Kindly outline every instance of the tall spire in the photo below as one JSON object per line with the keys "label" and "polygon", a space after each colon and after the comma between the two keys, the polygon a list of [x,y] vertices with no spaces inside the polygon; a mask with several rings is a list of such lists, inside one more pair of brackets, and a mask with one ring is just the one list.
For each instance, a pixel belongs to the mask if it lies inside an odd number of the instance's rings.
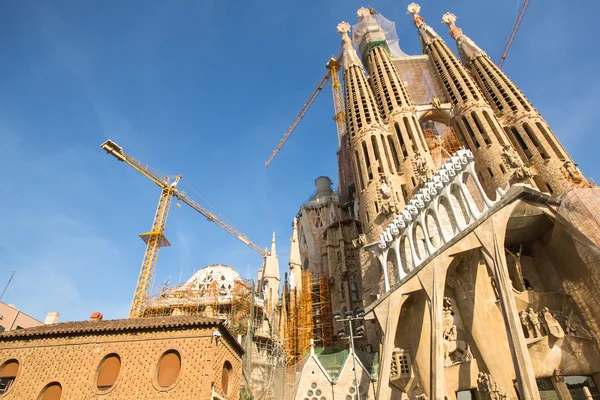
{"label": "tall spire", "polygon": [[343,69],[346,70],[353,66],[358,66],[362,69],[362,64],[352,44],[352,40],[348,34],[350,31],[350,26],[347,22],[341,21],[337,26],[337,30],[342,36],[342,55]]}
{"label": "tall spire", "polygon": [[409,200],[409,193],[412,193],[431,176],[434,166],[433,161],[420,124],[416,117],[416,109],[409,95],[405,84],[400,77],[390,56],[384,35],[378,23],[366,9],[360,9],[357,14],[359,22],[358,26],[368,33],[363,35],[361,47],[369,50],[363,56],[366,60],[371,85],[379,106],[380,111],[387,123],[389,134],[382,138],[382,146],[386,157],[389,161],[388,166],[393,177],[396,173],[399,179],[390,179],[392,184],[396,183],[396,191],[402,192],[404,199],[396,198],[400,206]]}
{"label": "tall spire", "polygon": [[264,273],[263,274],[264,278],[274,278],[280,281],[280,274],[279,270],[278,257],[276,253],[275,231],[273,233],[271,245],[271,250],[266,257]]}
{"label": "tall spire", "polygon": [[[420,8],[417,4],[413,3],[408,6],[408,12],[413,15],[413,20],[419,31],[424,53],[428,55],[444,87],[453,106],[453,124],[463,145],[469,148],[474,153],[476,169],[488,196],[494,199],[497,188],[506,188],[508,183],[531,183],[531,172],[515,154],[508,137],[492,108],[480,90],[474,78],[442,39],[426,24],[424,19],[419,15]],[[452,34],[458,37],[465,37],[456,26]],[[445,21],[450,24],[454,22],[453,16],[446,16]]]}
{"label": "tall spire", "polygon": [[450,13],[445,13],[441,22],[449,26],[450,34],[456,41],[458,50],[463,63],[469,70],[476,83],[491,106],[515,148],[512,155],[507,153],[506,158],[518,159],[516,153],[529,169],[538,188],[551,194],[557,196],[563,193],[572,187],[585,187],[589,184],[585,179],[546,122],[512,80],[466,35],[455,24],[456,16]]}
{"label": "tall spire", "polygon": [[445,13],[442,18],[442,24],[448,25],[451,37],[456,40],[459,55],[463,63],[468,66],[473,59],[481,55],[486,56],[488,55],[472,41],[468,36],[464,34],[462,30],[455,25],[455,22],[457,18],[453,13]]}
{"label": "tall spire", "polygon": [[298,237],[298,230],[297,226],[298,222],[297,218],[294,218],[293,225],[293,229],[292,236],[290,240],[290,255],[289,259],[290,275],[289,283],[291,288],[299,288],[301,284],[301,262],[300,247]]}

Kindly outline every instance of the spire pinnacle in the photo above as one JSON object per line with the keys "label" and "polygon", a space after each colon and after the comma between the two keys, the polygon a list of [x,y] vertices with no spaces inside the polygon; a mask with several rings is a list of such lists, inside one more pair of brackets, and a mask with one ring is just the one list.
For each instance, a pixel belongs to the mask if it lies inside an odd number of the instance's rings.
{"label": "spire pinnacle", "polygon": [[453,13],[445,13],[442,18],[442,24],[448,25],[451,37],[457,41],[457,45],[458,51],[463,63],[467,64],[479,55],[485,55],[486,53],[475,44],[468,36],[464,34],[462,30],[456,26],[455,22],[457,18]]}
{"label": "spire pinnacle", "polygon": [[457,40],[463,36],[463,34],[462,30],[455,25],[455,22],[457,18],[454,14],[448,12],[443,15],[442,20],[442,24],[448,25],[449,29],[449,32],[453,39]]}
{"label": "spire pinnacle", "polygon": [[348,34],[350,31],[350,24],[342,20],[337,26],[337,32],[342,35],[342,46],[343,52],[342,57],[344,70],[348,69],[352,66],[360,66],[362,69],[362,65],[356,52],[352,44],[352,40]]}
{"label": "spire pinnacle", "polygon": [[276,254],[276,245],[275,232],[273,232],[272,235],[271,249],[271,253],[274,257]]}
{"label": "spire pinnacle", "polygon": [[418,4],[412,3],[407,6],[408,14],[413,14],[413,21],[419,32],[421,41],[423,46],[427,45],[433,42],[434,39],[442,40],[436,32],[425,22],[424,18],[419,15],[421,8]]}
{"label": "spire pinnacle", "polygon": [[413,19],[414,23],[418,28],[422,23],[425,23],[425,20],[419,15],[421,8],[417,3],[412,3],[407,6],[407,13],[413,15]]}

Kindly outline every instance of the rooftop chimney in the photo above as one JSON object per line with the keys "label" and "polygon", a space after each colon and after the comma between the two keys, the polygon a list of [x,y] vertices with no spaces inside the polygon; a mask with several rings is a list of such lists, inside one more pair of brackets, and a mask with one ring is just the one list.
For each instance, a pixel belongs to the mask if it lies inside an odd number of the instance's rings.
{"label": "rooftop chimney", "polygon": [[44,321],[44,324],[47,325],[58,323],[60,315],[58,312],[48,312],[46,317]]}
{"label": "rooftop chimney", "polygon": [[99,321],[103,320],[103,314],[99,312],[93,312],[90,317],[89,320],[92,321]]}

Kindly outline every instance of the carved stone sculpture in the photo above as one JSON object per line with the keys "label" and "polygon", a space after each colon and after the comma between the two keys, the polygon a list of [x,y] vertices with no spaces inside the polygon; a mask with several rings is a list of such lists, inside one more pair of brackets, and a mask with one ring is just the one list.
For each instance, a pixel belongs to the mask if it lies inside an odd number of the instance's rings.
{"label": "carved stone sculpture", "polygon": [[531,338],[533,334],[532,332],[531,325],[528,315],[526,311],[521,311],[519,314],[520,320],[523,328],[524,334],[526,338]]}
{"label": "carved stone sculpture", "polygon": [[477,382],[479,392],[488,394],[490,399],[495,400],[503,400],[508,399],[508,395],[505,393],[500,391],[495,381],[492,376],[488,373],[483,372],[479,372]]}
{"label": "carved stone sculpture", "polygon": [[544,317],[548,330],[549,334],[557,338],[564,337],[565,333],[562,327],[555,317],[552,314],[547,307],[544,307],[543,312]]}
{"label": "carved stone sculpture", "polygon": [[568,160],[564,162],[563,167],[567,177],[568,178],[572,181],[576,183],[581,183],[584,179],[581,173],[575,164],[574,163]]}
{"label": "carved stone sculpture", "polygon": [[458,339],[458,334],[457,327],[454,323],[454,316],[455,314],[452,307],[452,300],[446,296],[443,301],[443,314],[444,328],[443,332],[444,350],[444,362],[445,366],[461,363],[472,359],[472,355],[468,343]]}
{"label": "carved stone sculpture", "polygon": [[528,310],[528,314],[531,325],[533,336],[534,337],[536,338],[541,336],[540,325],[540,323],[537,312],[536,312],[530,307]]}

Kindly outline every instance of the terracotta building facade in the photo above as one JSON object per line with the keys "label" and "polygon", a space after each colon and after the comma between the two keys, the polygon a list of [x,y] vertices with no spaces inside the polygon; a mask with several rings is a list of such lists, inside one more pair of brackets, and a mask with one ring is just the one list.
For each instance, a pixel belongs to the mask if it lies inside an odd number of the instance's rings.
{"label": "terracotta building facade", "polygon": [[46,400],[89,399],[238,399],[243,350],[218,320],[196,317],[182,316],[144,318],[102,321],[96,315],[94,320],[78,322],[69,322],[8,332],[0,334],[0,399],[42,399]]}

